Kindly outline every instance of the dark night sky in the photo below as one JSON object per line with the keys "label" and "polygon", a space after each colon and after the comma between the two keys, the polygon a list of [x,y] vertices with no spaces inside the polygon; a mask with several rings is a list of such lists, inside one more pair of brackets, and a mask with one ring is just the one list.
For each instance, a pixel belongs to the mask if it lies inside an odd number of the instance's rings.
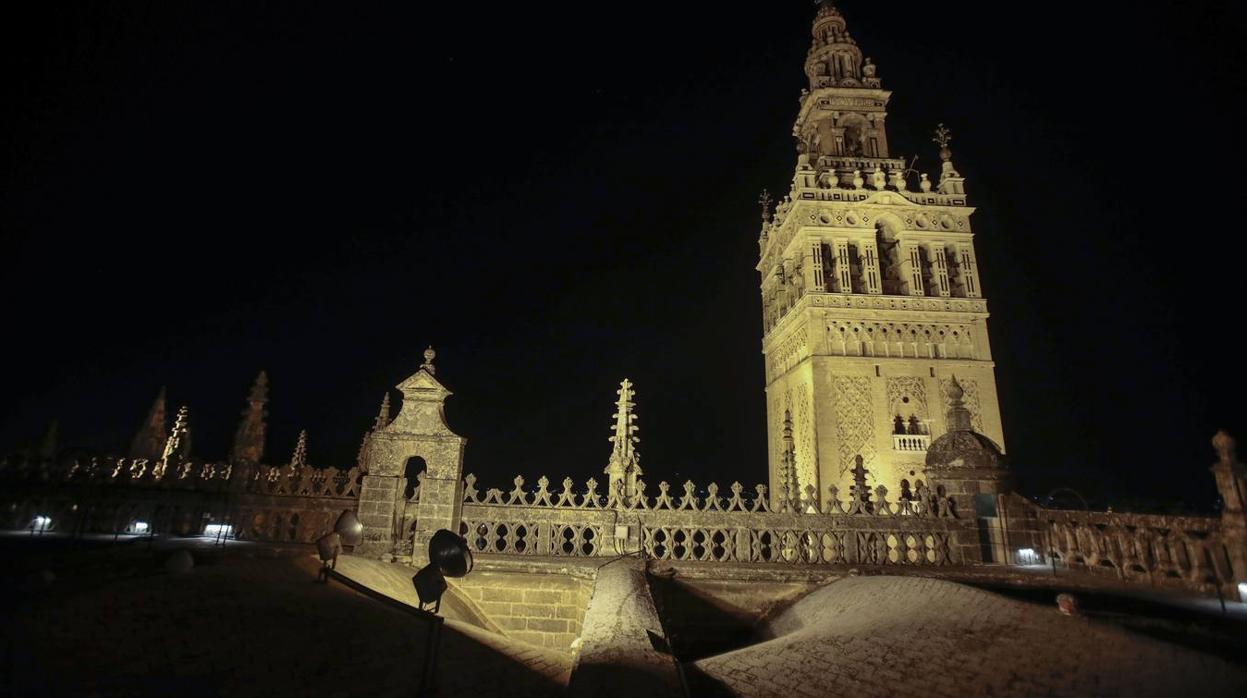
{"label": "dark night sky", "polygon": [[[468,438],[467,468],[495,487],[515,474],[588,477],[605,466],[614,388],[624,375],[636,382],[646,479],[765,480],[765,434],[756,243],[759,190],[786,191],[796,157],[791,136],[814,5],[803,1],[755,3],[399,3],[251,2],[21,3],[2,9],[5,132],[1,220],[6,354],[0,447],[36,439],[49,418],[60,417],[63,443],[122,450],[163,383],[173,404],[189,404],[198,453],[223,457],[249,382],[261,367],[272,377],[270,457],[287,459],[299,428],[308,428],[313,463],[348,466],[384,392],[416,370],[426,343],[437,346],[450,426]],[[1213,502],[1208,439],[1219,425],[1247,437],[1241,340],[1243,158],[1244,15],[1233,3],[873,3],[844,1],[850,29],[894,93],[889,124],[894,153],[920,156],[918,167],[934,175],[939,164],[929,133],[940,120],[954,130],[955,163],[968,179],[1010,457],[1031,495],[1069,483],[1100,503],[1180,500],[1204,508]]]}

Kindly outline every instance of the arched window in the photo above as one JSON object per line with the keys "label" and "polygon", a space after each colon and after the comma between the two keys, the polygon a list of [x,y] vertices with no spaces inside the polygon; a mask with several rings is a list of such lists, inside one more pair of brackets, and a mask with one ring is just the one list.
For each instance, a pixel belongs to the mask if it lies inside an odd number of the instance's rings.
{"label": "arched window", "polygon": [[404,476],[406,483],[404,491],[404,498],[408,500],[412,498],[419,483],[418,475],[427,469],[425,460],[419,456],[413,456],[407,460],[404,469]]}

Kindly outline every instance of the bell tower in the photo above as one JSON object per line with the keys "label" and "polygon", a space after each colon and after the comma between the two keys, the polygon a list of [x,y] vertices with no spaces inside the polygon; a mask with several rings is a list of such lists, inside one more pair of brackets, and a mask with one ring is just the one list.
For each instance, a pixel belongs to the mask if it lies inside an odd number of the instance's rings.
{"label": "bell tower", "polygon": [[932,440],[948,430],[941,399],[954,376],[961,386],[974,431],[1004,445],[987,324],[988,314],[979,279],[964,182],[952,163],[951,133],[941,125],[934,137],[944,164],[935,184],[923,173],[916,182],[904,159],[891,157],[885,120],[891,93],[883,89],[877,67],[850,36],[845,18],[831,1],[820,2],[805,68],[809,82],[793,129],[798,155],[791,189],[772,213],[765,193],[759,243],[771,493],[784,491],[785,415],[790,415],[798,492],[813,486],[824,501],[831,485],[847,492],[856,456],[860,455],[872,481],[899,495],[922,479],[926,451]]}

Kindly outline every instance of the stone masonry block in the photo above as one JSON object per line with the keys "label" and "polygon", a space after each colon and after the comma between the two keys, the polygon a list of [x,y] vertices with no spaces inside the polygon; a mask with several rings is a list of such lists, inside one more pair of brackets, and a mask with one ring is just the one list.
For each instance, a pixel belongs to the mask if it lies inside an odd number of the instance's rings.
{"label": "stone masonry block", "polygon": [[567,621],[554,619],[543,619],[531,618],[527,620],[528,629],[549,632],[553,632],[566,633],[568,626]]}
{"label": "stone masonry block", "polygon": [[482,590],[481,600],[487,602],[491,601],[500,602],[524,602],[524,591],[521,589],[498,587],[489,587]]}
{"label": "stone masonry block", "polygon": [[498,625],[505,630],[525,630],[528,622],[525,618],[508,616],[494,619]]}
{"label": "stone masonry block", "polygon": [[513,615],[513,605],[505,602],[481,602],[478,607],[492,618],[496,618]]}
{"label": "stone masonry block", "polygon": [[536,604],[515,604],[516,613],[530,618],[543,619],[556,619],[556,607],[552,605]]}
{"label": "stone masonry block", "polygon": [[534,590],[525,590],[523,594],[523,600],[528,603],[551,604],[551,605],[563,602],[563,598],[561,593],[556,591]]}

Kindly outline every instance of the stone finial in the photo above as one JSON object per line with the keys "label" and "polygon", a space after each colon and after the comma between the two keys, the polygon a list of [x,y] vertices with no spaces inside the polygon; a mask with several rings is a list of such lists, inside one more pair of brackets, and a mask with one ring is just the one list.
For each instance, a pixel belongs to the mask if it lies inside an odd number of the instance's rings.
{"label": "stone finial", "polygon": [[761,219],[764,227],[769,222],[771,215],[771,208],[773,201],[772,197],[768,190],[764,189],[761,194],[758,202],[761,207]]}
{"label": "stone finial", "polygon": [[249,391],[247,399],[247,405],[242,412],[242,418],[236,431],[231,452],[231,462],[242,464],[247,463],[255,464],[260,462],[264,454],[266,431],[265,419],[268,414],[265,408],[268,401],[269,384],[266,372],[261,370]]}
{"label": "stone finial", "polygon": [[152,404],[142,426],[132,440],[129,452],[130,459],[141,459],[156,460],[162,458],[167,438],[166,395],[166,389],[162,386]]}
{"label": "stone finial", "polygon": [[949,431],[973,431],[972,422],[972,414],[965,406],[963,399],[965,390],[953,375],[945,389],[945,393],[949,405],[946,417]]}
{"label": "stone finial", "polygon": [[871,184],[873,189],[880,191],[884,190],[886,186],[886,177],[880,165],[876,165],[875,169],[871,175]]}
{"label": "stone finial", "polygon": [[952,139],[952,134],[941,122],[935,133],[933,140],[940,148],[940,154],[942,165],[940,181],[941,193],[952,193],[944,188],[950,178],[960,180],[960,175],[956,170],[952,161],[952,152],[949,146]]}
{"label": "stone finial", "polygon": [[432,375],[436,375],[436,369],[433,363],[436,356],[435,350],[429,345],[423,353],[424,363],[419,367]]}
{"label": "stone finial", "polygon": [[1236,440],[1228,433],[1224,430],[1219,430],[1214,436],[1212,440],[1212,444],[1218,455],[1218,464],[1229,465],[1237,464],[1236,444]]}
{"label": "stone finial", "polygon": [[952,140],[952,133],[943,123],[939,123],[932,140],[935,143],[940,146],[940,156],[943,161],[949,161],[951,158],[951,150],[949,146]]}
{"label": "stone finial", "polygon": [[955,374],[950,377],[950,381],[945,389],[945,394],[950,403],[957,403],[961,401],[965,393],[964,389],[956,378]]}
{"label": "stone finial", "polygon": [[853,477],[853,483],[851,491],[854,501],[858,501],[864,504],[870,504],[871,491],[867,483],[867,479],[869,472],[864,465],[864,457],[858,454],[855,458],[855,466],[850,472]]}

